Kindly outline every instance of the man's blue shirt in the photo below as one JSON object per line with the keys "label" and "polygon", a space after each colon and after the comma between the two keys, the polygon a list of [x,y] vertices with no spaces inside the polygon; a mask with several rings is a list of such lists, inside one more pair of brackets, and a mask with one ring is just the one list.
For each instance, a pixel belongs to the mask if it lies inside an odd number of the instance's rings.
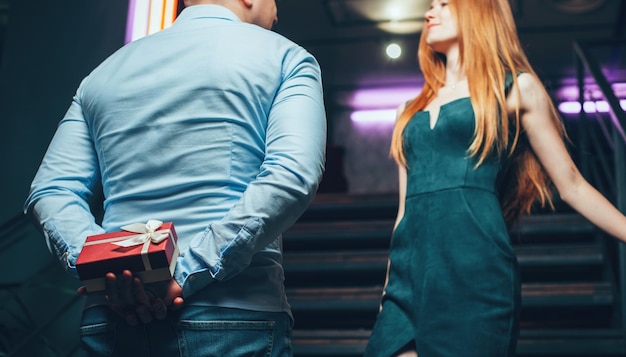
{"label": "man's blue shirt", "polygon": [[[143,223],[150,219],[174,222],[179,237],[180,255],[174,277],[182,285],[186,303],[267,311],[290,311],[284,295],[280,234],[294,223],[312,200],[323,171],[325,153],[326,123],[319,65],[308,52],[278,34],[241,21],[226,8],[214,5],[195,5],[184,9],[172,27],[124,46],[95,69],[80,85],[69,109],[60,124],[33,182],[25,209],[32,209],[42,225],[49,248],[72,270],[86,236],[117,230],[129,223]],[[103,221],[98,224],[89,209],[88,198],[101,181],[105,198]]]}

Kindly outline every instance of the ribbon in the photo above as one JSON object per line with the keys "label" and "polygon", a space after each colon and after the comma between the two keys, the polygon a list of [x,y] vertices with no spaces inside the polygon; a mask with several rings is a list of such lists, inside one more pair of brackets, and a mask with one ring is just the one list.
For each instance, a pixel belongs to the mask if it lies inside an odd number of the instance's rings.
{"label": "ribbon", "polygon": [[148,220],[147,224],[135,223],[121,227],[122,230],[135,233],[139,233],[138,235],[134,235],[124,240],[113,243],[119,246],[128,247],[144,244],[144,247],[151,242],[157,244],[166,239],[170,235],[166,232],[157,230],[164,223],[158,220]]}
{"label": "ribbon", "polygon": [[149,248],[151,242],[157,244],[169,237],[168,231],[157,231],[164,222],[157,220],[148,220],[147,224],[135,223],[121,227],[122,230],[135,233],[139,233],[141,234],[131,236],[126,239],[113,243],[119,246],[125,247],[129,247],[137,245],[143,245],[141,252],[141,254],[144,265],[146,271],[152,270],[151,264],[147,255]]}

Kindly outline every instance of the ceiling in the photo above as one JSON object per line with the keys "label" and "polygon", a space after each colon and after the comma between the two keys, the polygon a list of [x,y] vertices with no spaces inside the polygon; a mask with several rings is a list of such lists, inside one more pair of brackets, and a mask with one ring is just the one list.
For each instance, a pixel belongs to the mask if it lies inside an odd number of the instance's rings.
{"label": "ceiling", "polygon": [[[429,5],[430,0],[278,0],[279,21],[274,30],[303,46],[316,56],[322,69],[325,89],[331,105],[351,105],[342,100],[357,89],[372,88],[395,88],[405,86],[419,86],[421,78],[416,59],[417,45],[423,21],[423,14]],[[578,41],[597,43],[601,40],[626,39],[626,1],[618,0],[509,0],[514,13],[520,38],[530,60],[540,76],[550,88],[558,88],[574,82],[575,76],[572,43]],[[592,51],[601,63],[611,81],[626,82],[626,46],[623,41],[619,46],[595,46]],[[404,48],[400,58],[392,60],[385,55],[385,48],[392,40]]]}
{"label": "ceiling", "polygon": [[[356,90],[382,88],[387,90],[402,87],[419,88],[422,77],[417,64],[416,52],[424,14],[431,0],[278,0],[279,21],[274,30],[298,43],[315,55],[321,65],[328,105],[355,106],[350,100]],[[556,89],[575,83],[575,72],[572,44],[576,40],[593,43],[613,39],[622,39],[621,45],[605,46],[595,46],[591,51],[602,64],[604,71],[612,82],[626,82],[626,0],[509,0],[514,13],[520,38],[531,62],[549,88]],[[0,0],[0,38],[8,21],[9,6],[10,0]],[[391,42],[395,42],[402,46],[403,52],[399,59],[391,60],[385,55],[385,47]]]}

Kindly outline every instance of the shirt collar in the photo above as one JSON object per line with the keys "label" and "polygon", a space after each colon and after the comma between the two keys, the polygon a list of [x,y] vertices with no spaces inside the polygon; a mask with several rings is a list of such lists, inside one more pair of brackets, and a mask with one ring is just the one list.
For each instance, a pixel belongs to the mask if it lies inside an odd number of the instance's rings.
{"label": "shirt collar", "polygon": [[193,19],[206,18],[222,19],[237,22],[242,22],[231,10],[223,6],[217,5],[210,5],[195,5],[189,6],[183,9],[176,19],[175,24],[181,22],[185,22]]}

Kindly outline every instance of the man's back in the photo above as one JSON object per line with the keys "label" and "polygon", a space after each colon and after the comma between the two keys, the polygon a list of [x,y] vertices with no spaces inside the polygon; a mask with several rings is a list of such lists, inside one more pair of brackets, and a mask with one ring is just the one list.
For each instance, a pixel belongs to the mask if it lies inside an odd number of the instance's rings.
{"label": "man's back", "polygon": [[[187,7],[171,28],[128,45],[107,59],[83,81],[53,141],[51,152],[67,152],[72,159],[59,158],[59,164],[77,172],[101,172],[106,211],[101,227],[106,231],[113,231],[126,224],[156,219],[175,222],[181,251],[175,278],[185,282],[193,274],[203,277],[183,288],[203,304],[268,311],[289,311],[282,286],[283,273],[280,264],[280,234],[298,218],[312,198],[323,168],[325,126],[319,69],[314,58],[300,47],[280,36],[257,26],[241,22],[226,8],[212,4]],[[59,178],[55,170],[47,178],[45,170],[35,179],[33,192]],[[223,282],[218,289],[206,289],[198,296],[194,295],[214,279],[225,280],[237,275],[235,279]],[[67,228],[67,236],[89,231],[90,227]],[[92,176],[82,178],[87,188],[99,178]],[[234,245],[233,259],[223,259]],[[86,152],[76,152],[75,147],[82,147]]]}
{"label": "man's back", "polygon": [[[130,44],[100,66],[82,85],[81,105],[87,125],[96,142],[107,200],[104,228],[114,230],[128,220],[127,215],[141,213],[140,222],[157,215],[177,220],[181,235],[197,233],[206,227],[207,221],[220,220],[259,172],[264,159],[267,119],[277,93],[283,81],[284,71],[291,70],[289,61],[301,61],[305,53],[301,48],[273,33],[256,26],[218,17],[222,8],[211,6],[196,6],[185,10],[172,28]],[[220,10],[215,17],[205,17],[204,7]],[[293,112],[292,122],[300,121],[301,113]],[[195,16],[185,16],[189,10],[195,10]]]}

